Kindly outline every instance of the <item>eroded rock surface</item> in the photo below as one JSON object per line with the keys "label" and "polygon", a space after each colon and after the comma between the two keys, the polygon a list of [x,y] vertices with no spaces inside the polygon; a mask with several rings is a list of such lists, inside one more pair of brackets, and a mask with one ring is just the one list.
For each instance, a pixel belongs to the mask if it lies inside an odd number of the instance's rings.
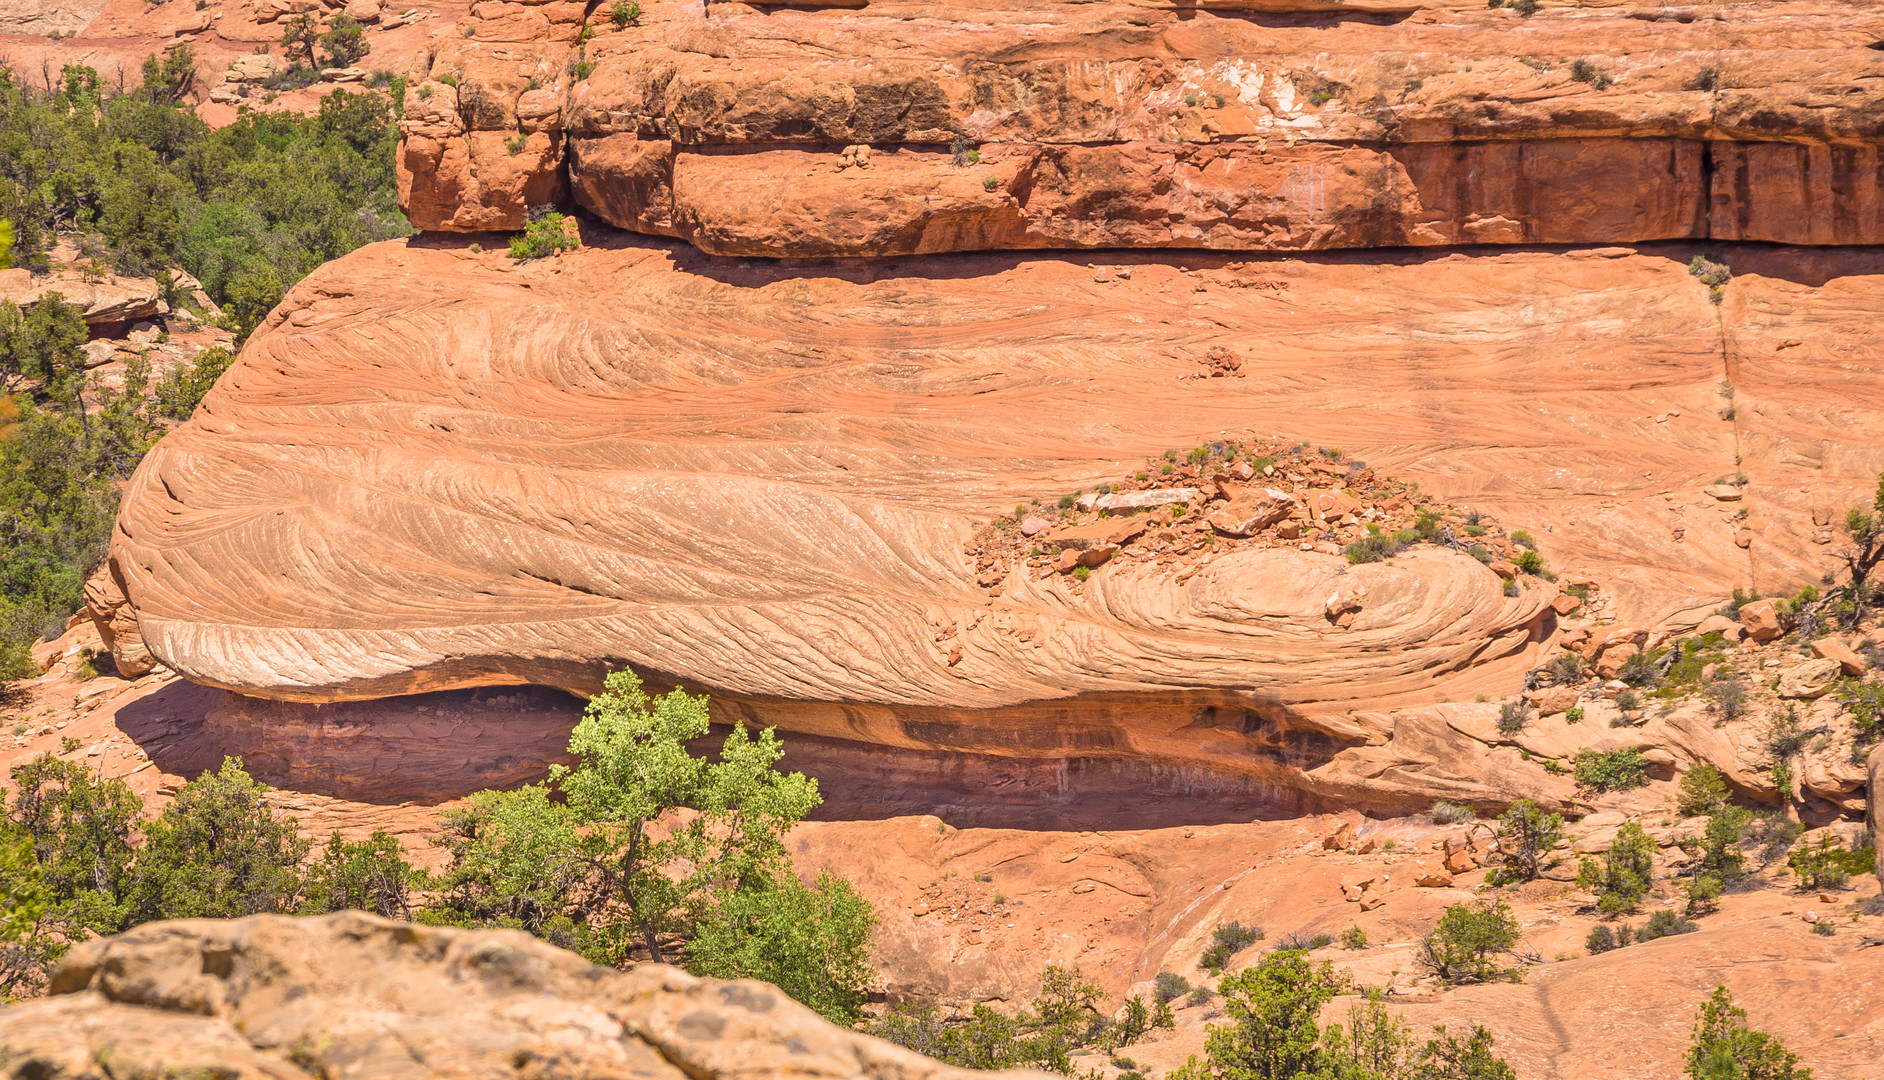
{"label": "eroded rock surface", "polygon": [[[190,679],[262,697],[323,702],[454,687],[535,682],[585,692],[620,663],[712,693],[723,713],[844,740],[1021,757],[1116,757],[1213,767],[1287,785],[1341,753],[1378,748],[1414,709],[1510,693],[1555,626],[1556,587],[1521,574],[1515,592],[1468,555],[1425,547],[1367,567],[1287,544],[1217,554],[1140,537],[1083,580],[1017,563],[990,587],[964,546],[1019,501],[1056,499],[1230,432],[1331,445],[1534,534],[1549,567],[1602,582],[1608,616],[1640,627],[1699,620],[1736,584],[1793,589],[1831,567],[1814,516],[1869,496],[1882,452],[1850,433],[1878,429],[1874,330],[1855,313],[1875,309],[1884,283],[1876,253],[1731,252],[1740,269],[1719,308],[1686,270],[1686,248],[1172,263],[1143,257],[1094,270],[1060,259],[971,256],[923,266],[812,270],[714,264],[683,247],[592,235],[590,249],[528,264],[417,242],[374,246],[316,272],[275,315],[191,421],[152,451],[128,490],[111,559],[137,626],[112,606],[111,631]],[[1498,797],[1482,775],[1434,776],[1430,763],[1464,757],[1402,744],[1320,791]],[[1738,455],[1749,482],[1732,504],[1706,494]],[[1213,348],[1242,356],[1237,378],[1204,378]],[[1403,738],[1448,739],[1449,721],[1435,714]],[[1365,592],[1362,609],[1330,614],[1332,598]]]}
{"label": "eroded rock surface", "polygon": [[1880,178],[1884,13],[1863,2],[1718,3],[1678,9],[1647,0],[1578,7],[1548,5],[1530,18],[1472,0],[1361,2],[931,4],[928,0],[874,0],[863,6],[647,5],[637,23],[615,26],[605,8],[569,2],[485,3],[418,60],[407,97],[400,174],[402,202],[418,228],[466,231],[520,228],[529,206],[571,200],[618,227],[682,238],[710,253],[767,256],[882,255],[1017,248],[1180,248],[1288,250],[1507,243],[1600,243],[1685,238],[1841,245],[1884,241],[1884,190]]}
{"label": "eroded rock surface", "polygon": [[244,1078],[460,1076],[635,1077],[644,1080],[766,1080],[779,1077],[902,1080],[964,1080],[973,1074],[832,1025],[766,983],[701,980],[665,965],[642,965],[626,973],[601,968],[519,931],[430,929],[348,912],[314,919],[275,916],[146,924],[124,935],[78,944],[54,973],[49,998],[0,1011],[0,1070],[19,1080],[200,1074]]}

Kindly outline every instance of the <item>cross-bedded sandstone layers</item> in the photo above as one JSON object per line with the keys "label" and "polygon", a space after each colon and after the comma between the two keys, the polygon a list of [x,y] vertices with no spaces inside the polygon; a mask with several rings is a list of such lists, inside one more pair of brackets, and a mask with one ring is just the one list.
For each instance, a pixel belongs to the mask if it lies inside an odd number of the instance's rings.
{"label": "cross-bedded sandstone layers", "polygon": [[931,4],[925,0],[873,0],[864,6],[645,3],[640,22],[618,27],[595,5],[488,1],[414,66],[400,158],[402,201],[418,228],[459,231],[520,228],[529,206],[572,201],[621,228],[681,238],[710,253],[759,256],[859,256],[1018,248],[1171,248],[1299,250],[1506,243],[1596,243],[1691,238],[1833,245],[1884,242],[1884,11],[1864,2],[1551,5],[1529,18],[1473,0],[1355,2]]}
{"label": "cross-bedded sandstone layers", "polygon": [[[1373,566],[1282,546],[1219,555],[1135,543],[1085,581],[1014,565],[991,596],[963,544],[1014,504],[1116,479],[1162,451],[1239,433],[1333,445],[1536,534],[1552,567],[1601,580],[1619,617],[1647,625],[1750,582],[1766,589],[1815,579],[1826,565],[1813,517],[1867,493],[1884,453],[1852,432],[1878,431],[1877,330],[1862,318],[1884,290],[1875,252],[1729,253],[1741,270],[1718,308],[1685,269],[1687,249],[1175,262],[1144,258],[1097,271],[1061,260],[987,255],[836,271],[724,265],[671,244],[620,240],[531,264],[416,242],[374,246],[320,270],[296,290],[188,424],[160,442],[129,486],[103,592],[114,632],[194,680],[264,697],[326,702],[457,686],[532,682],[586,690],[619,663],[714,694],[724,713],[842,740],[1019,757],[1127,758],[1237,772],[1281,788],[1339,797],[1444,793],[1497,797],[1487,776],[1421,774],[1422,764],[1464,759],[1443,716],[1404,729],[1440,742],[1380,749],[1414,710],[1510,689],[1551,627],[1542,581],[1507,597],[1498,578],[1466,555],[1425,547]],[[1740,454],[1751,485],[1730,505],[1706,492]],[[1218,345],[1242,356],[1242,378],[1201,378]],[[1347,624],[1328,618],[1328,597],[1358,587],[1366,601]],[[1736,385],[1733,419],[1722,418],[1724,377]],[[1303,779],[1350,747],[1346,765]]]}

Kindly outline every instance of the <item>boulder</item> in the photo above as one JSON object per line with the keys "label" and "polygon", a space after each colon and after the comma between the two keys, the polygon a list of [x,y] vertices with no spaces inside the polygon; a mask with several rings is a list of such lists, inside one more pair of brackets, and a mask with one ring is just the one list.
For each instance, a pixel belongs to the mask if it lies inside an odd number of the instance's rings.
{"label": "boulder", "polygon": [[1361,911],[1369,911],[1377,909],[1385,903],[1384,897],[1378,892],[1370,889],[1363,892],[1358,902]]}
{"label": "boulder", "polygon": [[1441,860],[1426,860],[1416,864],[1412,869],[1412,879],[1415,887],[1450,887],[1453,883],[1453,874]]}
{"label": "boulder", "polygon": [[1737,502],[1743,498],[1743,492],[1741,488],[1730,484],[1716,484],[1706,488],[1705,493],[1716,500],[1726,502]]}
{"label": "boulder", "polygon": [[1850,676],[1860,676],[1865,670],[1865,661],[1841,639],[1828,637],[1815,640],[1811,643],[1811,651],[1816,658],[1833,660],[1838,663],[1843,674]]}
{"label": "boulder", "polygon": [[1615,677],[1629,658],[1639,654],[1640,650],[1634,643],[1625,642],[1618,645],[1605,648],[1597,659],[1595,669],[1599,676],[1607,679]]}
{"label": "boulder", "polygon": [[1021,522],[1020,529],[1023,536],[1031,538],[1039,535],[1052,527],[1052,522],[1047,519],[1030,515]]}
{"label": "boulder", "polygon": [[363,24],[369,24],[379,22],[382,16],[382,9],[378,0],[351,0],[345,7],[344,11],[347,16]]}
{"label": "boulder", "polygon": [[1360,508],[1360,502],[1347,492],[1339,489],[1312,492],[1308,500],[1311,513],[1316,521],[1337,521],[1348,515],[1357,513]]}
{"label": "boulder", "polygon": [[1490,570],[1503,580],[1508,581],[1515,580],[1518,571],[1515,565],[1505,560],[1496,560],[1486,565]]}
{"label": "boulder", "polygon": [[1755,641],[1764,643],[1779,638],[1791,629],[1793,620],[1789,612],[1782,608],[1779,601],[1771,598],[1740,605],[1739,611],[1740,619],[1748,635]]}
{"label": "boulder", "polygon": [[233,61],[223,75],[223,81],[227,83],[261,83],[281,69],[281,62],[271,53],[251,53],[239,57]]}
{"label": "boulder", "polygon": [[1355,833],[1355,827],[1351,822],[1341,821],[1328,833],[1323,837],[1322,845],[1325,850],[1342,850],[1353,840]]}
{"label": "boulder", "polygon": [[769,984],[696,978],[666,964],[641,964],[625,972],[598,966],[520,931],[420,927],[351,911],[311,918],[264,915],[244,919],[161,922],[75,945],[52,973],[48,997],[0,1010],[0,1046],[5,1046],[7,1075],[16,1077],[209,1076],[256,1078],[438,1076],[631,1076],[646,1080],[964,1080],[989,1075],[954,1068],[826,1021]]}
{"label": "boulder", "polygon": [[1707,617],[1697,624],[1693,632],[1697,636],[1717,632],[1721,633],[1724,641],[1737,643],[1745,638],[1746,634],[1745,628],[1738,622],[1723,615],[1715,614]]}
{"label": "boulder", "polygon": [[1583,605],[1583,601],[1575,595],[1567,592],[1558,595],[1552,602],[1552,609],[1560,616],[1567,616],[1574,612]]}
{"label": "boulder", "polygon": [[10,301],[23,309],[30,307],[49,294],[59,293],[63,302],[80,308],[88,325],[128,322],[157,316],[162,308],[159,292],[153,279],[110,277],[103,281],[86,282],[81,275],[64,271],[36,279],[24,269],[0,270],[0,300]]}
{"label": "boulder", "polygon": [[1450,852],[1445,856],[1444,865],[1446,870],[1451,874],[1455,875],[1469,872],[1480,865],[1480,860],[1469,847]]}
{"label": "boulder", "polygon": [[1109,493],[1099,497],[1094,504],[1095,508],[1102,511],[1115,512],[1145,509],[1174,504],[1187,504],[1197,497],[1198,491],[1192,487]]}
{"label": "boulder", "polygon": [[1208,522],[1217,532],[1234,537],[1247,537],[1260,532],[1288,518],[1297,505],[1291,494],[1270,488],[1246,491],[1223,508],[1209,516]]}
{"label": "boulder", "polygon": [[1820,658],[1806,661],[1782,672],[1779,677],[1777,691],[1781,698],[1807,699],[1817,698],[1829,691],[1841,675],[1841,664],[1835,659]]}
{"label": "boulder", "polygon": [[367,72],[363,69],[354,67],[323,69],[320,73],[320,78],[324,81],[336,83],[350,83],[361,82],[366,78]]}
{"label": "boulder", "polygon": [[1526,699],[1540,714],[1545,716],[1562,713],[1575,706],[1580,696],[1578,688],[1571,686],[1555,686],[1529,692],[1525,695]]}

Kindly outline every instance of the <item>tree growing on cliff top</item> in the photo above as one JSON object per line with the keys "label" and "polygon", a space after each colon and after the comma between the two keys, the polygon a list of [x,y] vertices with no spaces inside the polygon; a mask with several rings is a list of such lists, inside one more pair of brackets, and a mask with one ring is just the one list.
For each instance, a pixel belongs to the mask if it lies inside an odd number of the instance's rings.
{"label": "tree growing on cliff top", "polygon": [[1780,1040],[1767,1033],[1750,1028],[1746,1023],[1748,1012],[1734,1005],[1731,996],[1724,986],[1719,986],[1703,1004],[1694,1029],[1694,1039],[1686,1059],[1685,1075],[1691,1080],[1811,1080],[1811,1070],[1798,1065],[1798,1056],[1788,1051]]}

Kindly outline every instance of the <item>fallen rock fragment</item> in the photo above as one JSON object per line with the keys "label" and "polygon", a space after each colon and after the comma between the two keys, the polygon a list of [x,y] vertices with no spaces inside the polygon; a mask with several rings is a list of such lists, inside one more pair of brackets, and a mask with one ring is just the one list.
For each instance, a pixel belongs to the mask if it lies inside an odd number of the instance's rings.
{"label": "fallen rock fragment", "polygon": [[1781,698],[1808,699],[1820,697],[1832,688],[1841,674],[1841,664],[1835,659],[1820,658],[1806,661],[1782,672],[1778,681],[1777,692]]}
{"label": "fallen rock fragment", "polygon": [[1753,640],[1763,643],[1779,638],[1791,629],[1793,622],[1791,615],[1780,607],[1778,600],[1765,599],[1740,605],[1739,610],[1740,619],[1748,634]]}

